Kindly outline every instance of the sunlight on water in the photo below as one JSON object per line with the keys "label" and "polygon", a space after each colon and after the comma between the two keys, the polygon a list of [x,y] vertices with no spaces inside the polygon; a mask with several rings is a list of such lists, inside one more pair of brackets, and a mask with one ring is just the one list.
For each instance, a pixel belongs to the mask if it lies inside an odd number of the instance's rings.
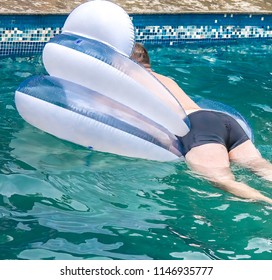
{"label": "sunlight on water", "polygon": [[[272,247],[272,207],[266,204],[247,202],[216,189],[203,179],[194,175],[183,162],[161,163],[90,151],[82,147],[60,140],[25,123],[17,113],[14,102],[14,93],[19,84],[26,78],[32,75],[45,73],[40,56],[28,58],[7,58],[0,60],[1,86],[0,108],[1,112],[0,131],[1,135],[0,150],[0,259],[271,259]],[[185,91],[193,98],[202,97],[222,102],[234,107],[248,119],[255,133],[255,143],[266,158],[272,161],[272,109],[272,49],[270,44],[258,42],[253,44],[206,46],[185,45],[178,48],[155,47],[149,48],[154,70],[174,78]],[[271,185],[245,170],[233,165],[233,170],[238,179],[245,181],[271,197]]]}

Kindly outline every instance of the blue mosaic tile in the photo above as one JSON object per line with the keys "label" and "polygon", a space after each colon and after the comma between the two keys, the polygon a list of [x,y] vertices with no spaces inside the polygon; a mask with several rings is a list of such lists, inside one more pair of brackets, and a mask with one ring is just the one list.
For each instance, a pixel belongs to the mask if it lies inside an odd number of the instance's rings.
{"label": "blue mosaic tile", "polygon": [[[243,39],[272,39],[272,15],[228,14],[185,14],[159,15],[130,15],[135,27],[135,35],[136,41],[147,44],[160,45],[177,45],[189,42],[191,43],[227,41]],[[67,15],[0,15],[0,57],[15,55],[28,55],[41,53],[44,46],[51,38],[60,33]]]}

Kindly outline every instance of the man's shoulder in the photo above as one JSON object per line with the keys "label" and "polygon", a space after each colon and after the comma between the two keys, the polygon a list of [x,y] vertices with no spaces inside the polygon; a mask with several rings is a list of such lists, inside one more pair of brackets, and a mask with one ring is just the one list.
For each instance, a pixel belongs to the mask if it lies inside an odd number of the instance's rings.
{"label": "man's shoulder", "polygon": [[155,77],[161,81],[165,82],[164,83],[166,82],[170,84],[176,85],[177,84],[172,78],[165,76],[161,74],[155,73],[157,72],[152,72],[152,73]]}

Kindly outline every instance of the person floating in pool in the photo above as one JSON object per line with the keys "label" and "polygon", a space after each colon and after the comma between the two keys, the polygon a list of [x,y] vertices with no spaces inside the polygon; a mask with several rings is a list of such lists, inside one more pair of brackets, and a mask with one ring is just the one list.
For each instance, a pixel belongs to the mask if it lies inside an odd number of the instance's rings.
{"label": "person floating in pool", "polygon": [[185,160],[189,167],[195,172],[212,182],[216,186],[241,198],[264,201],[272,204],[272,199],[265,196],[255,189],[242,182],[237,182],[230,168],[230,162],[234,162],[244,167],[248,168],[265,179],[272,182],[272,164],[263,158],[252,142],[237,121],[226,113],[205,110],[201,108],[179,87],[177,83],[170,78],[154,72],[151,68],[149,54],[142,44],[136,43],[132,54],[131,59],[142,65],[153,75],[172,93],[182,106],[187,114],[191,124],[191,128],[189,133],[183,137],[178,137],[185,150]]}

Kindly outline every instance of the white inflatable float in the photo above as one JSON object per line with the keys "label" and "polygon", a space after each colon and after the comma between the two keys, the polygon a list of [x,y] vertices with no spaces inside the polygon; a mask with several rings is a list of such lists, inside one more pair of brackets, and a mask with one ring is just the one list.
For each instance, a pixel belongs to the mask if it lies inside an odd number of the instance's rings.
{"label": "white inflatable float", "polygon": [[47,76],[37,76],[27,80],[21,84],[16,93],[16,102],[18,111],[23,118],[32,125],[40,129],[58,137],[95,150],[133,157],[153,159],[162,161],[173,160],[182,156],[180,150],[179,141],[168,130],[141,114],[118,102],[92,90],[58,78]]}
{"label": "white inflatable float", "polygon": [[184,136],[189,130],[189,121],[182,107],[169,91],[153,76],[142,67],[129,58],[134,45],[134,30],[130,17],[118,6],[108,1],[91,1],[77,7],[68,17],[65,23],[61,34],[55,37],[46,44],[43,53],[43,63],[50,76],[38,76],[29,78],[20,85],[15,94],[15,101],[18,112],[30,124],[59,138],[99,151],[113,153],[126,156],[162,161],[168,161],[182,158],[182,148],[176,136]]}

